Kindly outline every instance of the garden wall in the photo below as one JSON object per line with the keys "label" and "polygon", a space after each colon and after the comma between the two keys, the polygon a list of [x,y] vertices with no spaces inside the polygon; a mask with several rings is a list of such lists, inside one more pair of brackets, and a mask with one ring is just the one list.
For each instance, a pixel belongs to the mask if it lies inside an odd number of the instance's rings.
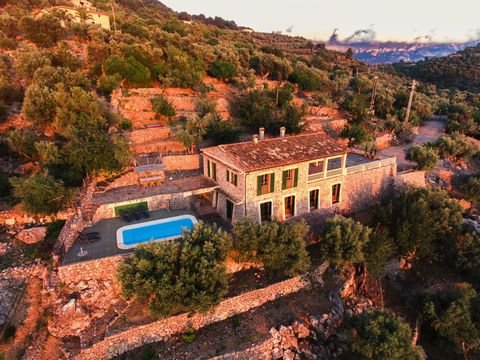
{"label": "garden wall", "polygon": [[102,341],[97,343],[90,348],[83,350],[76,359],[92,360],[109,359],[146,344],[166,340],[173,335],[184,332],[190,328],[198,329],[210,324],[227,319],[237,314],[246,312],[278,298],[298,291],[309,286],[310,282],[302,277],[296,277],[275,284],[265,288],[245,293],[225,300],[208,313],[204,314],[198,313],[192,316],[188,314],[183,314],[165,319],[149,324],[137,327],[106,338]]}

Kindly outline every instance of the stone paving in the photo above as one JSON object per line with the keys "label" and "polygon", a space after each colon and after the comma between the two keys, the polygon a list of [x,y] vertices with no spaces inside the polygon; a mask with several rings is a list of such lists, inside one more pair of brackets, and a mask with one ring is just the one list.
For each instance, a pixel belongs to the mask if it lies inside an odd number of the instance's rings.
{"label": "stone paving", "polygon": [[[128,223],[119,218],[106,219],[98,222],[91,227],[85,229],[82,233],[98,232],[101,239],[90,243],[84,243],[77,239],[66,254],[63,263],[63,265],[92,260],[104,257],[128,253],[133,251],[135,249],[126,250],[122,250],[117,247],[116,232],[122,226],[160,219],[187,214],[194,214],[191,212],[185,211],[156,210],[158,211],[150,211],[150,219],[142,219]],[[83,256],[79,256],[81,249],[87,253]]]}

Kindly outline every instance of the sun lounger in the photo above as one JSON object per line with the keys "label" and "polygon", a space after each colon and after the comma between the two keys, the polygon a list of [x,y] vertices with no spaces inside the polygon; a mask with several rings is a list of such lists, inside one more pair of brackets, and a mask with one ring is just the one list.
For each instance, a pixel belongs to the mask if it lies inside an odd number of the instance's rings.
{"label": "sun lounger", "polygon": [[132,220],[133,222],[133,218],[131,214],[122,214],[121,217],[123,221],[130,223]]}

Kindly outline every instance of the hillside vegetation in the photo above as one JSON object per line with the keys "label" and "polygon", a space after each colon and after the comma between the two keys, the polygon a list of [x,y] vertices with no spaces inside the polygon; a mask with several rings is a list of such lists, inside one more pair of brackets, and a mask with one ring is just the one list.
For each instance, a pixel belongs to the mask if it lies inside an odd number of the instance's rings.
{"label": "hillside vegetation", "polygon": [[[408,85],[411,80],[392,71],[379,71],[357,61],[347,54],[332,52],[303,38],[243,31],[233,21],[175,12],[155,0],[116,0],[114,25],[110,3],[106,0],[92,0],[92,6],[111,15],[112,31],[89,23],[90,14],[82,9],[78,10],[79,18],[76,22],[59,6],[74,6],[67,0],[3,0],[0,18],[0,125],[4,130],[0,138],[3,157],[10,165],[2,167],[1,179],[10,178],[6,197],[12,203],[22,201],[24,208],[37,213],[55,213],[67,204],[73,192],[87,175],[111,174],[121,170],[130,162],[131,156],[124,134],[132,128],[131,123],[111,108],[108,100],[113,90],[119,88],[127,94],[129,88],[155,87],[166,88],[172,87],[189,88],[203,96],[197,117],[168,116],[174,134],[190,149],[194,149],[200,138],[210,138],[216,143],[235,141],[240,131],[252,131],[262,126],[275,133],[284,125],[292,132],[304,131],[305,108],[293,101],[293,94],[311,106],[340,106],[349,113],[352,124],[343,135],[354,143],[369,140],[368,135],[361,139],[354,134],[372,134],[383,131],[408,132],[410,127],[428,118],[443,106],[451,112],[451,94],[438,94],[433,86],[420,86],[417,91],[409,123],[403,122],[408,99]],[[235,87],[240,95],[233,97],[231,105],[233,118],[228,126],[223,123],[206,95],[212,86],[203,82],[206,76],[214,77]],[[379,78],[374,120],[369,110],[374,76]],[[257,79],[269,80],[277,84],[274,89],[254,89]],[[33,198],[52,199],[45,207],[29,204]],[[473,126],[478,126],[472,114]]]}
{"label": "hillside vegetation", "polygon": [[477,92],[480,90],[480,44],[475,47],[469,47],[464,50],[454,54],[440,58],[428,59],[414,63],[399,63],[394,65],[395,69],[400,72],[423,81],[430,82],[444,88],[453,88]]}

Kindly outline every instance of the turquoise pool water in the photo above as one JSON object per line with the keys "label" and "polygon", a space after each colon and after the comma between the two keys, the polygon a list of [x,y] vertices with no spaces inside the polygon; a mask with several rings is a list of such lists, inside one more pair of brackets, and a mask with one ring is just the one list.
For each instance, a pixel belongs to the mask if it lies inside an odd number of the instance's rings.
{"label": "turquoise pool water", "polygon": [[122,249],[127,249],[135,247],[140,244],[150,242],[175,239],[181,237],[183,229],[191,230],[197,222],[196,218],[190,215],[183,215],[175,217],[163,219],[125,226],[117,230],[117,246]]}

